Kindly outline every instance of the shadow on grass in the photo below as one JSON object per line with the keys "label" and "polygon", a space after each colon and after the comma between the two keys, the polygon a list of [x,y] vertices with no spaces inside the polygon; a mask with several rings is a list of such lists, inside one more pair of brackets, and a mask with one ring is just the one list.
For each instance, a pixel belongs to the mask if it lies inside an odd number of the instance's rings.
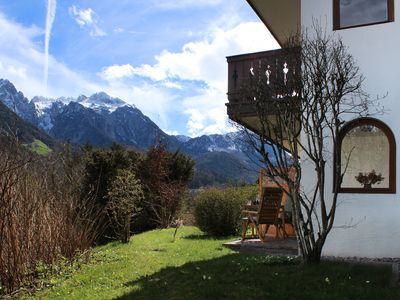
{"label": "shadow on grass", "polygon": [[154,274],[142,277],[137,280],[125,283],[132,291],[117,299],[257,299],[376,299],[380,298],[387,299],[399,299],[400,295],[399,290],[389,289],[390,270],[381,268],[340,263],[324,263],[318,266],[303,266],[297,263],[283,260],[279,263],[272,263],[269,257],[238,254],[231,254],[222,257],[205,261],[193,262],[177,267],[167,267]]}

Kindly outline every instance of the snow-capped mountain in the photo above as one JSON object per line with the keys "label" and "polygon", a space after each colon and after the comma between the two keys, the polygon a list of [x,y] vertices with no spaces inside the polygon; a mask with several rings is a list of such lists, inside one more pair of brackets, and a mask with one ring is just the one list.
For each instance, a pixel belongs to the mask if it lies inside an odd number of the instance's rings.
{"label": "snow-capped mountain", "polygon": [[78,103],[85,108],[90,109],[100,114],[108,114],[114,112],[117,108],[129,105],[120,99],[112,97],[103,92],[99,92],[89,97],[82,95],[77,98],[67,97],[61,97],[56,99],[52,98],[46,98],[41,96],[37,96],[32,99],[29,104],[35,108],[37,118],[35,124],[49,133],[51,131],[57,118],[70,103]]}
{"label": "snow-capped mountain", "polygon": [[191,138],[191,137],[184,135],[175,135],[175,136],[178,140],[179,141],[184,143],[185,142],[189,141]]}
{"label": "snow-capped mountain", "polygon": [[[193,156],[198,163],[198,167],[202,167],[208,172],[215,165],[219,165],[220,161],[236,161],[238,165],[248,164],[245,153],[247,147],[237,133],[230,133],[223,135],[214,134],[192,138],[185,136],[168,135],[163,131],[149,118],[133,105],[128,104],[119,98],[114,98],[103,92],[97,93],[90,96],[81,95],[77,98],[65,97],[54,99],[37,96],[29,101],[21,92],[17,91],[13,84],[7,80],[0,79],[0,101],[24,120],[40,128],[54,138],[68,141],[74,144],[83,144],[88,143],[99,146],[107,146],[114,142],[135,147],[139,149],[146,149],[155,143],[162,142],[171,150],[178,149]],[[241,180],[243,174],[236,172]],[[218,156],[218,164],[214,162]],[[221,170],[222,175],[225,170]]]}
{"label": "snow-capped mountain", "polygon": [[76,101],[85,107],[88,108],[95,110],[96,112],[105,113],[103,112],[110,113],[111,113],[120,107],[129,106],[127,103],[118,98],[114,98],[103,92],[101,92],[91,95],[93,96],[87,97],[83,95],[79,97]]}
{"label": "snow-capped mountain", "polygon": [[230,153],[239,152],[243,152],[245,145],[244,146],[239,134],[235,132],[222,135],[219,134],[205,135],[187,140],[185,143],[185,149],[189,152],[196,154],[204,153],[209,152],[225,152]]}
{"label": "snow-capped mountain", "polygon": [[0,138],[3,143],[3,137],[6,136],[16,137],[21,143],[26,144],[31,144],[36,140],[40,140],[50,148],[54,149],[58,146],[55,140],[47,134],[30,123],[24,120],[12,111],[5,105],[0,101]]}
{"label": "snow-capped mountain", "polygon": [[175,136],[166,134],[149,118],[133,105],[128,104],[119,98],[114,98],[103,92],[96,93],[88,97],[83,95],[76,98],[68,97],[61,97],[56,99],[37,96],[30,101],[21,93],[17,91],[13,84],[7,80],[0,79],[0,100],[11,110],[25,120],[37,126],[56,138],[69,140],[74,143],[81,144],[88,142],[98,145],[104,145],[114,142],[131,145],[144,149],[155,143],[157,140],[165,142],[172,147],[181,149],[193,155],[211,152],[225,152],[229,153],[244,152],[240,144],[237,133],[230,133],[223,135],[214,134],[191,138],[187,136]]}
{"label": "snow-capped mountain", "polygon": [[0,79],[0,99],[10,110],[14,112],[23,119],[31,123],[35,124],[36,118],[36,111],[34,105],[24,96],[22,92],[17,91],[13,84],[9,81]]}
{"label": "snow-capped mountain", "polygon": [[54,103],[58,103],[60,105],[67,105],[71,102],[76,102],[87,108],[89,108],[97,112],[107,112],[109,113],[115,111],[117,108],[128,105],[127,103],[118,98],[114,98],[103,92],[99,92],[101,93],[96,93],[89,97],[82,95],[77,98],[68,97],[52,98],[48,98],[40,96],[34,97],[31,101],[35,106],[36,110],[43,112],[52,107]]}

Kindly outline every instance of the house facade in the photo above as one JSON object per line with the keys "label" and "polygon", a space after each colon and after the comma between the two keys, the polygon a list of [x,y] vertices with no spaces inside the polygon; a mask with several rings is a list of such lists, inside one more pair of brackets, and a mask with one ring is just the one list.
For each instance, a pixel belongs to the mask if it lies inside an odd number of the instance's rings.
{"label": "house facade", "polygon": [[[327,32],[339,35],[352,55],[365,78],[364,89],[372,97],[383,97],[380,103],[385,109],[385,113],[366,118],[356,119],[349,118],[341,131],[339,150],[330,145],[332,151],[340,151],[342,161],[341,168],[347,168],[341,184],[334,229],[329,235],[325,245],[323,255],[369,257],[400,257],[400,198],[398,194],[399,178],[395,173],[399,168],[396,143],[400,138],[400,84],[396,75],[400,59],[398,53],[400,42],[400,2],[392,0],[247,0],[249,4],[275,37],[280,44],[284,45],[287,37],[303,28],[310,28],[315,20],[326,27]],[[274,62],[282,67],[275,70],[267,70],[265,74],[275,73],[286,78],[295,67],[285,56],[283,51],[278,50],[228,57],[228,114],[231,119],[257,131],[257,118],[254,107],[249,103],[240,103],[236,93],[251,68],[261,60]],[[331,198],[333,187],[333,156],[328,161],[326,176],[326,187],[327,199]],[[303,168],[302,185],[306,189],[315,184],[311,171],[306,164]],[[344,166],[345,157],[349,159]]]}

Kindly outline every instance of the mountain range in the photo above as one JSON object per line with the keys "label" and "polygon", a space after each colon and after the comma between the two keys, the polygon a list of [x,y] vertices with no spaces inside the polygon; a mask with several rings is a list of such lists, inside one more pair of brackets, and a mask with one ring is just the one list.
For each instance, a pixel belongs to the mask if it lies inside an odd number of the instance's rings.
{"label": "mountain range", "polygon": [[[252,160],[256,159],[254,152],[249,151],[248,146],[242,140],[239,133],[205,135],[193,138],[182,136],[169,135],[159,128],[150,118],[146,116],[136,107],[127,103],[120,99],[112,97],[103,92],[94,94],[89,97],[82,95],[76,98],[64,97],[55,99],[38,96],[28,100],[21,91],[17,91],[14,85],[6,79],[0,79],[0,105],[0,114],[6,110],[14,121],[18,119],[20,124],[27,124],[24,130],[37,130],[33,136],[51,147],[54,143],[49,137],[58,140],[67,141],[75,145],[90,144],[101,147],[105,147],[114,143],[135,147],[136,149],[143,150],[158,142],[165,144],[170,150],[179,150],[193,157],[196,162],[196,174],[192,185],[196,186],[231,183],[248,182],[254,182],[257,176]],[[9,126],[10,118],[1,117],[0,127]]]}

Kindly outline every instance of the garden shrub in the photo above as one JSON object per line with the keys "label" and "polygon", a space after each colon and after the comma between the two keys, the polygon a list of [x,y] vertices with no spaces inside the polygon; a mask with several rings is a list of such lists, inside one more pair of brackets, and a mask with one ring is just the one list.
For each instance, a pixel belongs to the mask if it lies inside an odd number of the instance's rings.
{"label": "garden shrub", "polygon": [[107,195],[109,199],[106,206],[110,221],[111,226],[116,236],[123,243],[128,243],[129,241],[131,229],[131,219],[138,210],[138,204],[143,198],[143,190],[140,182],[130,170],[118,170],[116,177],[112,183]]}
{"label": "garden shrub", "polygon": [[[181,208],[183,195],[193,175],[194,169],[194,160],[178,151],[170,152],[163,144],[157,144],[149,148],[146,153],[140,153],[133,150],[128,150],[120,145],[114,144],[108,149],[95,149],[88,145],[84,147],[84,175],[82,187],[82,197],[91,196],[96,204],[107,211],[99,222],[104,229],[97,242],[103,243],[116,238],[120,239],[120,235],[115,232],[115,220],[114,216],[110,225],[110,206],[116,208],[120,207],[114,203],[108,204],[111,199],[108,194],[120,170],[133,174],[140,182],[143,193],[143,200],[138,202],[135,206],[135,218],[131,219],[131,231],[140,232],[157,228],[167,228],[177,217]],[[122,208],[118,214],[122,214]]]}
{"label": "garden shrub", "polygon": [[194,210],[196,223],[202,231],[214,236],[225,236],[237,234],[241,223],[241,214],[242,206],[254,197],[256,197],[257,191],[257,187],[244,187],[240,188],[234,188],[218,189],[214,188],[201,191],[196,197],[194,203]]}
{"label": "garden shrub", "polygon": [[148,216],[147,224],[151,229],[156,228],[168,228],[177,218],[183,203],[183,197],[187,187],[188,182],[192,179],[194,171],[194,166],[195,162],[188,156],[177,151],[173,153],[168,151],[166,147],[160,143],[149,148],[143,161],[140,166],[140,178],[144,188],[144,195],[145,195],[143,212]]}

